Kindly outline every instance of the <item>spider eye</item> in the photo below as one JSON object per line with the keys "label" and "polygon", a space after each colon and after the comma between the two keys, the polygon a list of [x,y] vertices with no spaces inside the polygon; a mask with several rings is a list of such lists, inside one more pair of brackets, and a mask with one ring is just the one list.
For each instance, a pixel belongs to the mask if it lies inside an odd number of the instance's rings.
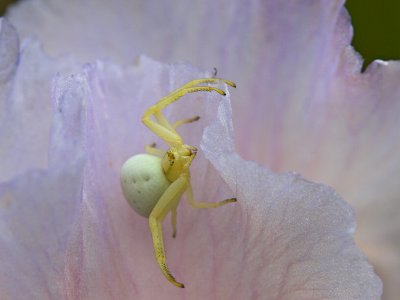
{"label": "spider eye", "polygon": [[170,167],[171,166],[174,164],[175,160],[175,156],[172,152],[168,151],[167,154],[168,159]]}

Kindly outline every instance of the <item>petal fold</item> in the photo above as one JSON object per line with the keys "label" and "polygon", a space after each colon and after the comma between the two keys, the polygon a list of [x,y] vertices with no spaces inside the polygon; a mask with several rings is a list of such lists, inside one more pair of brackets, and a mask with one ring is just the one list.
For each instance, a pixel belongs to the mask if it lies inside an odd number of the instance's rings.
{"label": "petal fold", "polygon": [[[241,209],[241,218],[233,220],[230,225],[236,228],[232,237],[238,248],[248,251],[240,271],[244,285],[251,285],[257,290],[254,281],[263,282],[268,286],[265,291],[271,299],[379,299],[382,287],[379,279],[368,264],[366,259],[359,251],[353,241],[355,226],[353,209],[340,198],[334,190],[325,186],[307,181],[298,174],[290,173],[275,174],[253,162],[246,162],[235,153],[232,140],[225,137],[232,135],[232,116],[228,102],[224,101],[219,108],[217,121],[207,128],[203,136],[202,149],[232,190],[236,191]],[[258,294],[263,294],[261,286]],[[249,298],[248,294],[242,298]],[[260,261],[265,263],[262,267]]]}

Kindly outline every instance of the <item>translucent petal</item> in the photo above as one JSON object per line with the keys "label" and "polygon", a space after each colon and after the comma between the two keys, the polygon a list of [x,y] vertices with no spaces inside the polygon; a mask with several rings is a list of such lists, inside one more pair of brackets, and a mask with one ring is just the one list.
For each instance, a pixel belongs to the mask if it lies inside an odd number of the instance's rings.
{"label": "translucent petal", "polygon": [[8,157],[2,161],[0,171],[0,181],[11,179],[14,176],[32,168],[46,168],[48,161],[48,139],[50,131],[51,115],[51,80],[56,73],[71,71],[77,66],[72,57],[60,59],[50,58],[44,54],[38,42],[33,40],[25,40],[20,47],[18,36],[13,27],[6,19],[2,19],[2,23],[0,35],[0,136],[1,143],[0,150],[0,157]]}
{"label": "translucent petal", "polygon": [[[84,7],[80,1],[72,2],[67,7],[56,1],[26,1],[10,15],[24,34],[35,32],[46,41],[46,48],[54,53],[76,51],[83,60],[99,56],[112,57],[121,61],[130,61],[136,52],[146,52],[156,57],[172,61],[187,59],[204,68],[218,67],[219,73],[237,81],[246,88],[235,91],[234,111],[241,112],[235,115],[237,145],[241,154],[269,165],[275,170],[297,170],[309,178],[330,184],[355,205],[359,216],[360,243],[379,266],[378,270],[392,269],[392,275],[386,275],[385,279],[394,280],[393,287],[397,287],[395,274],[399,274],[398,199],[399,192],[395,174],[399,170],[397,118],[398,112],[396,83],[398,76],[397,63],[384,64],[377,62],[364,77],[359,74],[360,61],[348,46],[351,38],[351,26],[342,7],[343,1],[332,1],[328,4],[316,1],[298,4],[268,1],[259,4],[255,1],[220,3],[220,11],[207,3],[170,2],[163,6],[156,2],[135,2],[131,8],[121,1],[103,10],[107,2],[87,1]],[[152,34],[143,34],[144,30]]]}
{"label": "translucent petal", "polygon": [[83,168],[85,160],[84,146],[84,121],[82,117],[83,107],[88,97],[84,92],[75,89],[55,94],[57,103],[53,112],[52,139],[51,150],[49,154],[51,163],[49,170],[31,170],[0,184],[0,250],[2,254],[0,258],[1,273],[0,278],[0,293],[4,299],[62,299],[66,293],[65,266],[65,256],[74,222],[81,201],[83,176]]}
{"label": "translucent petal", "polygon": [[329,188],[309,182],[294,174],[275,174],[254,163],[243,161],[234,152],[229,103],[219,95],[201,94],[188,96],[167,111],[168,117],[174,120],[194,115],[201,115],[200,121],[183,127],[182,134],[188,143],[199,146],[204,126],[213,123],[204,136],[203,149],[213,165],[200,153],[193,165],[192,180],[197,198],[206,201],[215,201],[237,195],[240,201],[236,204],[212,210],[193,210],[184,200],[178,210],[178,236],[172,240],[168,218],[165,223],[165,240],[170,268],[187,286],[184,290],[177,289],[164,278],[155,262],[147,220],[135,214],[123,198],[119,184],[119,168],[127,157],[143,150],[144,145],[152,143],[156,138],[140,122],[142,111],[162,96],[190,79],[207,75],[186,64],[166,65],[142,57],[135,66],[122,67],[100,61],[71,76],[59,76],[55,79],[52,92],[54,104],[48,171],[32,171],[0,185],[0,197],[6,205],[1,208],[0,229],[0,246],[3,254],[1,264],[6,271],[0,281],[1,294],[14,298],[24,295],[28,299],[80,298],[87,299],[168,298],[263,299],[336,299],[340,298],[363,299],[379,299],[381,286],[371,267],[352,241],[354,218],[352,210]]}
{"label": "translucent petal", "polygon": [[111,57],[119,61],[129,61],[138,53],[143,52],[163,61],[187,60],[205,69],[217,68],[220,74],[239,83],[241,88],[236,91],[233,106],[237,150],[247,159],[257,160],[276,171],[296,170],[307,178],[333,186],[356,208],[358,219],[358,242],[385,279],[388,298],[396,299],[400,291],[400,270],[399,201],[400,189],[397,178],[400,167],[399,110],[398,92],[399,62],[374,62],[365,74],[360,73],[361,60],[349,45],[352,37],[352,29],[348,15],[343,6],[344,0],[330,1],[221,1],[211,4],[207,1],[113,1],[112,6],[105,1],[76,1],[66,7],[61,1],[26,1],[8,14],[24,35],[37,34],[45,41],[46,49],[55,54],[73,50],[84,61],[99,57]]}

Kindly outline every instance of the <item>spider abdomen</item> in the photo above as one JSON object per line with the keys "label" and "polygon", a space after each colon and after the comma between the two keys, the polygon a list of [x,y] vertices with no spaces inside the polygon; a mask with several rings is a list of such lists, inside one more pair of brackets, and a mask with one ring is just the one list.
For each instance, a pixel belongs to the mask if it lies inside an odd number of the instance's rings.
{"label": "spider abdomen", "polygon": [[122,190],[125,197],[133,209],[139,214],[148,218],[154,207],[170,184],[164,173],[161,163],[161,158],[150,154],[138,154],[128,159],[121,168],[121,175],[120,177]]}

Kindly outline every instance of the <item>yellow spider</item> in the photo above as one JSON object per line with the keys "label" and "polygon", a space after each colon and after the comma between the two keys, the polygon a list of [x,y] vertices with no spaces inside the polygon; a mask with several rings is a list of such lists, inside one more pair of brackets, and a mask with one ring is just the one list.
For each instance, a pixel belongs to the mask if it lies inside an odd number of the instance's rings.
{"label": "yellow spider", "polygon": [[[197,121],[199,117],[192,118],[178,121],[172,124],[168,121],[161,111],[168,105],[174,102],[186,94],[200,91],[215,92],[225,96],[225,92],[218,88],[207,86],[201,86],[201,84],[224,82],[230,86],[237,87],[234,83],[223,79],[215,78],[205,78],[191,81],[160,100],[143,114],[142,121],[146,126],[169,145],[168,151],[157,149],[154,144],[146,147],[147,154],[138,154],[128,159],[121,168],[121,185],[124,196],[135,211],[145,217],[149,218],[149,225],[152,236],[155,257],[164,276],[177,287],[184,288],[183,284],[176,281],[167,267],[162,232],[162,221],[171,210],[171,220],[174,238],[176,234],[176,210],[182,195],[186,190],[186,196],[190,204],[196,208],[215,208],[229,203],[236,202],[236,198],[229,199],[215,203],[197,202],[193,196],[189,168],[197,152],[197,148],[184,144],[182,139],[175,129],[181,125]],[[155,120],[150,119],[154,116]]]}

